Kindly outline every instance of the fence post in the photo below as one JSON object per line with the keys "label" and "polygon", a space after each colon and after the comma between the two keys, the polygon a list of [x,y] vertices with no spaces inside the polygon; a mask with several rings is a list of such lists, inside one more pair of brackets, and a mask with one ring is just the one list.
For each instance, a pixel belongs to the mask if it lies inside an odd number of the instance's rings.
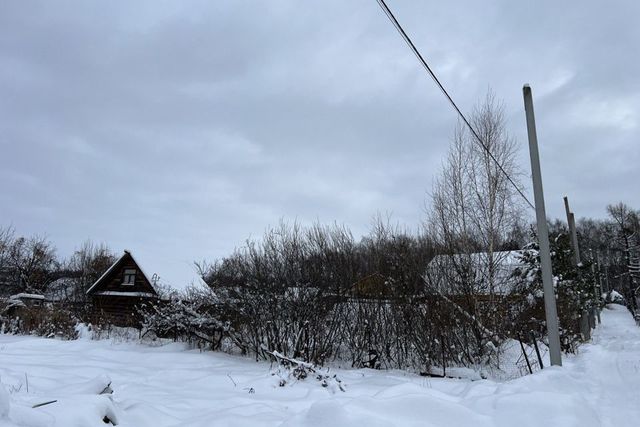
{"label": "fence post", "polygon": [[541,369],[544,369],[543,363],[539,349],[535,335],[533,331],[530,331],[530,336],[535,349],[539,364]]}
{"label": "fence post", "polygon": [[442,353],[443,373],[443,377],[446,377],[446,361],[445,344],[445,340],[443,335],[441,333],[441,345]]}
{"label": "fence post", "polygon": [[580,329],[583,341],[589,341],[591,338],[590,329],[591,331],[589,320],[589,315],[587,310],[583,310],[580,316]]}
{"label": "fence post", "polygon": [[524,356],[530,374],[532,374],[532,369],[527,355],[522,341],[522,336],[520,335],[517,337],[519,338],[518,340],[520,344],[521,350]]}
{"label": "fence post", "polygon": [[[593,256],[593,252],[591,249],[591,265],[592,273],[593,277],[597,279],[594,285],[595,293],[595,297],[597,305],[595,308],[597,319],[597,324],[601,324],[601,320],[600,311],[602,304],[601,300],[602,298],[602,282],[601,278],[599,260],[598,254],[597,252],[595,260]],[[595,267],[597,263],[597,268]]]}

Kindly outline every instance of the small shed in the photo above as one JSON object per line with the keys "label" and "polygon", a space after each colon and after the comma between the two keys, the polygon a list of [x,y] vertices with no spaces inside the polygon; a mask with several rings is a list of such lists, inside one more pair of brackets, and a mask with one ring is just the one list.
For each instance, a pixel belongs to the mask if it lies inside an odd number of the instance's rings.
{"label": "small shed", "polygon": [[45,301],[45,296],[40,294],[26,293],[19,293],[9,297],[8,302],[14,302],[18,305],[22,305],[26,307],[38,307],[42,306]]}
{"label": "small shed", "polygon": [[138,326],[140,321],[138,309],[142,304],[158,299],[158,295],[152,284],[130,252],[126,250],[122,256],[86,291],[91,301],[93,313],[96,319],[105,320],[114,325],[121,326]]}
{"label": "small shed", "polygon": [[45,303],[45,296],[38,294],[24,293],[21,293],[10,296],[7,300],[0,300],[0,315],[6,318],[19,318],[30,326],[37,318],[37,313],[41,310]]}

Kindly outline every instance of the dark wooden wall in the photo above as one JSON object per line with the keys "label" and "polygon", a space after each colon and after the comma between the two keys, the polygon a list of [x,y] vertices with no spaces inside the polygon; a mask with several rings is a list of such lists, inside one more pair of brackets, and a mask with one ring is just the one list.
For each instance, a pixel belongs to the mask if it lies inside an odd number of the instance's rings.
{"label": "dark wooden wall", "polygon": [[96,322],[100,323],[107,322],[116,326],[139,327],[142,320],[138,310],[145,303],[151,302],[155,299],[147,298],[140,298],[117,296],[92,296],[93,310],[93,316]]}

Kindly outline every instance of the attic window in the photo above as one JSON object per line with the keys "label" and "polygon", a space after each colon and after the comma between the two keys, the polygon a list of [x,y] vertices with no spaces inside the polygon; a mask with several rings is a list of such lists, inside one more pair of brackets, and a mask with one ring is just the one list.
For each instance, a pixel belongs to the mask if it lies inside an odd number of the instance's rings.
{"label": "attic window", "polygon": [[134,285],[135,283],[136,270],[134,269],[125,269],[124,271],[124,275],[122,285]]}

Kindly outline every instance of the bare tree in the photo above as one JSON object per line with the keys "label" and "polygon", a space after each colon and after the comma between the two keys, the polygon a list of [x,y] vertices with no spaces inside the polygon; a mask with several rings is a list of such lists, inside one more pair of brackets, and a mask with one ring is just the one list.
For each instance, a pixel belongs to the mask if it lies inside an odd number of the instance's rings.
{"label": "bare tree", "polygon": [[509,239],[512,232],[521,222],[522,203],[517,196],[517,191],[507,177],[508,174],[517,185],[522,172],[516,162],[517,148],[515,141],[507,132],[505,126],[504,107],[496,101],[493,93],[488,93],[484,102],[476,107],[471,118],[471,122],[482,143],[473,136],[464,124],[459,123],[454,135],[447,159],[444,164],[440,175],[435,182],[432,193],[432,205],[429,223],[432,234],[447,250],[457,253],[464,253],[480,250],[489,253],[499,250]]}
{"label": "bare tree", "polygon": [[462,123],[458,123],[447,158],[433,187],[431,208],[428,220],[428,229],[447,258],[438,263],[432,263],[437,272],[432,271],[426,276],[427,285],[458,307],[450,313],[466,314],[461,318],[468,326],[476,342],[478,355],[482,355],[484,346],[492,337],[486,336],[498,328],[500,321],[495,315],[501,287],[508,278],[500,272],[506,254],[499,252],[511,239],[513,231],[520,223],[522,206],[515,189],[507,176],[517,183],[521,174],[516,161],[517,150],[514,139],[510,137],[505,128],[504,107],[496,101],[493,93],[488,93],[484,101],[475,108],[471,117],[471,123],[482,143]]}
{"label": "bare tree", "polygon": [[8,257],[10,248],[15,238],[15,233],[12,227],[0,227],[0,270],[6,266],[8,262]]}
{"label": "bare tree", "polygon": [[14,284],[12,280],[12,272],[9,263],[9,252],[14,240],[15,240],[14,231],[12,227],[0,227],[0,296],[9,295],[14,291]]}
{"label": "bare tree", "polygon": [[65,266],[75,278],[73,289],[64,289],[69,293],[68,298],[73,302],[83,302],[86,298],[86,290],[116,261],[116,256],[106,244],[97,244],[87,239],[72,255],[67,261]]}
{"label": "bare tree", "polygon": [[621,275],[626,277],[625,296],[630,304],[630,308],[635,311],[639,306],[636,300],[638,288],[640,284],[640,214],[622,202],[618,203],[607,206],[607,211],[615,227],[617,240],[623,251],[625,263],[625,268]]}
{"label": "bare tree", "polygon": [[12,281],[17,284],[20,291],[31,292],[43,292],[51,278],[52,274],[56,267],[55,247],[44,236],[33,236],[28,238],[22,237],[13,240],[9,246],[7,255],[8,267],[12,276]]}

